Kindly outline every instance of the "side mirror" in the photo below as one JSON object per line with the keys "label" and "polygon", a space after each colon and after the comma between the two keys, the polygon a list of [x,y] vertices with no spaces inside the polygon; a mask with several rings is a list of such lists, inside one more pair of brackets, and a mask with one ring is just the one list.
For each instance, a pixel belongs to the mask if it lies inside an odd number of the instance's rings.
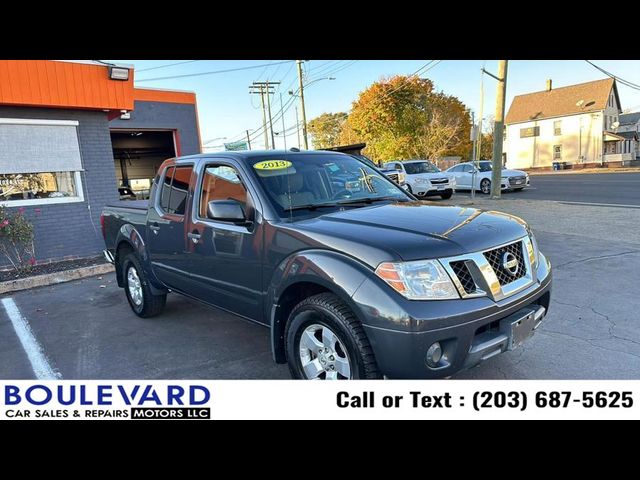
{"label": "side mirror", "polygon": [[246,216],[242,205],[236,200],[228,199],[230,200],[213,200],[208,203],[207,212],[209,219],[229,222],[240,223],[246,222]]}

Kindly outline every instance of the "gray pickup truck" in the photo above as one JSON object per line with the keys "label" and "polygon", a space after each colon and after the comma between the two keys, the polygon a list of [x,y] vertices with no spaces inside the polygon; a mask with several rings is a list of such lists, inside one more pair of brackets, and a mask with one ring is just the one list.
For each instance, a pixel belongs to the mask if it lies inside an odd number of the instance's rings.
{"label": "gray pickup truck", "polygon": [[521,344],[539,327],[550,305],[551,265],[538,248],[534,235],[524,221],[509,214],[448,206],[433,206],[420,202],[378,171],[352,156],[333,151],[293,151],[216,152],[167,160],[161,166],[154,181],[149,202],[127,202],[105,207],[102,218],[107,258],[115,264],[118,286],[123,287],[134,314],[147,318],[161,313],[168,292],[180,293],[270,328],[274,361],[288,364],[293,378],[320,379],[413,378],[444,378]]}

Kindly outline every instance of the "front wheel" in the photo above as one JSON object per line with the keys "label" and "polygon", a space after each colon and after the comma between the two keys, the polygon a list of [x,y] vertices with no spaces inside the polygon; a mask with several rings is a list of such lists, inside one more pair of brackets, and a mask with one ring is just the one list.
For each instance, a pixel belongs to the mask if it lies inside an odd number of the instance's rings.
{"label": "front wheel", "polygon": [[447,192],[449,193],[442,194],[441,197],[443,200],[447,200],[451,198],[453,193],[454,192]]}
{"label": "front wheel", "polygon": [[514,188],[513,191],[521,191],[525,188]]}
{"label": "front wheel", "polygon": [[125,290],[126,296],[131,308],[136,315],[143,318],[148,318],[158,315],[164,308],[166,301],[166,294],[156,295],[153,294],[145,274],[137,257],[132,252],[124,257],[122,265],[122,270],[124,278]]}
{"label": "front wheel", "polygon": [[372,379],[381,378],[372,349],[361,324],[347,305],[336,296],[329,293],[322,293],[303,300],[292,310],[288,320],[285,335],[287,359],[291,374],[293,379],[335,380],[358,379]]}
{"label": "front wheel", "polygon": [[487,179],[483,179],[480,184],[480,189],[483,194],[490,194],[491,190],[491,181]]}

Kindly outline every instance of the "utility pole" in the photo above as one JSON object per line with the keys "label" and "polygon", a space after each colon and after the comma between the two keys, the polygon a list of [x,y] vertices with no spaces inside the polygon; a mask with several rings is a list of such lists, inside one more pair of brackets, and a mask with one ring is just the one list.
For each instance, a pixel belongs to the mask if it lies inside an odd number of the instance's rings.
{"label": "utility pole", "polygon": [[298,72],[299,85],[300,95],[301,111],[302,119],[302,132],[304,145],[304,149],[308,151],[308,144],[307,127],[305,106],[304,97],[304,90],[302,68],[303,60],[296,60],[297,64]]}
{"label": "utility pole", "polygon": [[258,82],[253,82],[253,84],[249,86],[250,94],[258,94],[260,95],[262,111],[263,124],[264,144],[265,149],[269,150],[268,132],[267,127],[265,106],[264,97],[264,86],[261,84],[256,83]]}
{"label": "utility pole", "polygon": [[254,81],[250,88],[259,88],[261,95],[263,111],[263,124],[265,140],[265,149],[269,149],[268,134],[268,130],[266,124],[266,120],[264,96],[267,95],[267,108],[271,133],[271,145],[272,149],[275,149],[275,142],[270,103],[270,97],[274,92],[273,85],[279,85],[281,82],[272,82],[268,81],[264,82],[260,82]]}
{"label": "utility pole", "polygon": [[472,156],[471,161],[475,161],[476,154],[477,138],[477,129],[475,123],[475,114],[472,110],[471,113],[472,125],[471,134],[471,138],[473,147],[472,148]]}
{"label": "utility pole", "polygon": [[249,130],[246,130],[246,137],[249,151],[250,149],[251,151],[251,143],[249,134]]}
{"label": "utility pole", "polygon": [[282,92],[280,92],[280,118],[282,118],[282,137],[284,141],[284,148],[286,151],[287,147],[287,136],[284,130],[285,130],[284,121],[284,107],[282,101]]}
{"label": "utility pole", "polygon": [[496,103],[494,125],[494,137],[493,148],[492,169],[491,198],[495,199],[499,199],[501,195],[501,182],[502,160],[504,120],[508,60],[500,60],[498,64],[498,81],[496,89]]}
{"label": "utility pole", "polygon": [[296,126],[297,136],[298,148],[299,150],[301,146],[300,135],[300,127],[298,113],[298,107],[296,104],[295,108]]}

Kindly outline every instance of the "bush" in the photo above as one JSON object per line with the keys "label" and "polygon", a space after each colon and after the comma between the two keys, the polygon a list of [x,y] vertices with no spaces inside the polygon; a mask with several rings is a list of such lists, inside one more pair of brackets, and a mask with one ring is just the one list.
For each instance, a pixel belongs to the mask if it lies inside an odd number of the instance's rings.
{"label": "bush", "polygon": [[9,262],[16,271],[21,273],[29,271],[35,264],[34,227],[24,215],[24,208],[20,208],[12,214],[4,207],[0,205],[0,252]]}

